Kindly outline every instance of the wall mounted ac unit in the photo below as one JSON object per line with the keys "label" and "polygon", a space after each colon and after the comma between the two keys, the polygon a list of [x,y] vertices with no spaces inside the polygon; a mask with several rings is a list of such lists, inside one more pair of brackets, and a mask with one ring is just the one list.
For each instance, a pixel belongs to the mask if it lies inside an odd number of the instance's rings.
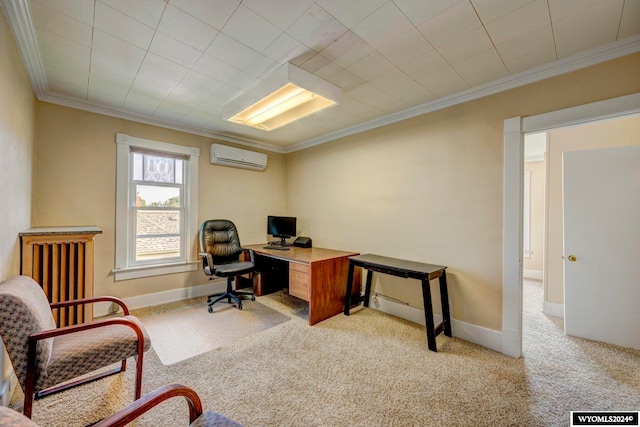
{"label": "wall mounted ac unit", "polygon": [[218,144],[210,144],[210,163],[219,165],[263,171],[267,165],[267,155],[262,153],[232,147]]}

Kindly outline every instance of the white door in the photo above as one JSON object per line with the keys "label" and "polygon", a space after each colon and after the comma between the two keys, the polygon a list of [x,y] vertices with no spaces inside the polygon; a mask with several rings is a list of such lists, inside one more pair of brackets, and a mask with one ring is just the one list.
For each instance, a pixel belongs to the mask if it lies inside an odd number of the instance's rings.
{"label": "white door", "polygon": [[564,257],[564,283],[565,333],[594,340],[640,349],[640,146],[632,146],[592,150],[585,150],[563,153]]}

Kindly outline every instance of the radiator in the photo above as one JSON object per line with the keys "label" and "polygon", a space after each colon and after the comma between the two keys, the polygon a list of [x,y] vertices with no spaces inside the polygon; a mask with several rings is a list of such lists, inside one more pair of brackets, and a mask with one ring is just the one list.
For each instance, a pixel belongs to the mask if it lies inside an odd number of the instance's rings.
{"label": "radiator", "polygon": [[[21,274],[32,277],[43,289],[50,303],[93,297],[93,239],[96,233],[78,233],[76,228],[55,228],[59,231],[54,233],[46,233],[44,229],[34,228],[20,234],[22,247]],[[92,304],[53,309],[53,314],[56,324],[60,327],[91,321],[93,317]],[[61,231],[66,229],[69,233],[65,234]]]}

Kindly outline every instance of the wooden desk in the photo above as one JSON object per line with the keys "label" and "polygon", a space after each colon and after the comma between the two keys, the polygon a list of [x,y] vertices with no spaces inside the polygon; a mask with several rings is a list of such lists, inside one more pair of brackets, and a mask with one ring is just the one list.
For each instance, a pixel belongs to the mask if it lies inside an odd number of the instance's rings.
{"label": "wooden desk", "polygon": [[[448,293],[446,277],[446,267],[392,258],[371,254],[349,257],[349,268],[346,282],[347,286],[344,309],[344,314],[348,316],[352,304],[363,302],[365,307],[369,307],[372,277],[374,271],[399,277],[416,279],[421,280],[424,306],[427,340],[429,349],[437,352],[435,337],[442,332],[448,337],[452,336],[448,298]],[[441,298],[443,322],[436,326],[434,325],[430,281],[435,278],[439,279]],[[352,298],[352,280],[355,266],[367,269],[366,287],[364,296]]]}
{"label": "wooden desk", "polygon": [[[256,258],[262,257],[286,262],[288,266],[289,294],[309,302],[309,325],[313,325],[319,322],[342,312],[344,303],[344,283],[346,282],[350,256],[358,255],[358,253],[319,248],[306,248],[292,247],[288,250],[275,250],[265,249],[266,244],[243,246],[254,251]],[[360,284],[359,271],[351,274],[351,280],[356,280],[356,284],[352,288],[354,293],[360,294]]]}

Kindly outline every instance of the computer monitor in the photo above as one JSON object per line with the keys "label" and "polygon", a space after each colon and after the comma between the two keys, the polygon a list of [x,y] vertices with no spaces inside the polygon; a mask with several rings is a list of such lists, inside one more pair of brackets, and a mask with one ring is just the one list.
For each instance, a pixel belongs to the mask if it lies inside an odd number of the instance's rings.
{"label": "computer monitor", "polygon": [[272,216],[268,216],[267,227],[267,234],[271,235],[278,238],[281,238],[280,245],[285,246],[286,244],[286,239],[296,235],[297,230],[296,225],[296,217]]}

